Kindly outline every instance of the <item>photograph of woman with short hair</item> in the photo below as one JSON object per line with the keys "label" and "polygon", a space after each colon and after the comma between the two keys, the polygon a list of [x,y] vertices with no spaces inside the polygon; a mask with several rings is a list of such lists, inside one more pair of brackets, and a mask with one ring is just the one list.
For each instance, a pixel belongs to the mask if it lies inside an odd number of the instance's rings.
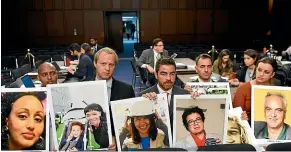
{"label": "photograph of woman with short hair", "polygon": [[[46,114],[42,103],[45,93],[40,91],[44,89],[3,89],[1,93],[1,150],[46,150]],[[43,93],[44,95],[39,95]]]}

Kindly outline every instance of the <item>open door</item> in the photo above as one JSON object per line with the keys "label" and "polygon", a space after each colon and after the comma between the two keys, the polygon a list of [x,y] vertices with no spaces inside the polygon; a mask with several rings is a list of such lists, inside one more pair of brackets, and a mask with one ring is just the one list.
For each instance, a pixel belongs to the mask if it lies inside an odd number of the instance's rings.
{"label": "open door", "polygon": [[112,48],[118,53],[124,52],[123,51],[123,28],[122,17],[122,13],[120,12],[105,12],[105,17],[106,43],[108,46],[108,47]]}

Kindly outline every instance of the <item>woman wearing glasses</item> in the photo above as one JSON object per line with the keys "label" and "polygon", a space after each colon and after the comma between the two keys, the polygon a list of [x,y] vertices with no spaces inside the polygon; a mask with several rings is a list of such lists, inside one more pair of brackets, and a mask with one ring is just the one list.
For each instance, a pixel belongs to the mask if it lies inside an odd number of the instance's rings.
{"label": "woman wearing glasses", "polygon": [[190,134],[183,141],[179,141],[173,146],[180,148],[186,149],[192,151],[196,151],[199,147],[208,145],[208,141],[213,142],[215,143],[209,143],[214,145],[222,143],[221,142],[218,136],[219,135],[214,134],[206,133],[204,127],[204,123],[205,117],[203,111],[203,110],[196,106],[197,107],[186,109],[183,113],[182,118],[184,126],[186,129]]}

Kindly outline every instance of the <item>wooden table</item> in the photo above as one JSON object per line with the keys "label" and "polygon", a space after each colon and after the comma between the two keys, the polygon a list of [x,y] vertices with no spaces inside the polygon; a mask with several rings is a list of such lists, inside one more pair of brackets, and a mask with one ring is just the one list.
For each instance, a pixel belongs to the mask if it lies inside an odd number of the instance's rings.
{"label": "wooden table", "polygon": [[[181,81],[182,83],[186,84],[187,82],[191,82],[190,76],[191,77],[197,76],[197,74],[187,74],[185,75],[177,75],[177,76]],[[234,96],[238,87],[234,87],[230,86],[230,89],[232,100],[233,101]]]}
{"label": "wooden table", "polygon": [[181,63],[186,65],[188,67],[185,69],[178,69],[176,70],[177,74],[194,74],[196,73],[195,68],[196,62],[189,58],[175,58],[176,63]]}

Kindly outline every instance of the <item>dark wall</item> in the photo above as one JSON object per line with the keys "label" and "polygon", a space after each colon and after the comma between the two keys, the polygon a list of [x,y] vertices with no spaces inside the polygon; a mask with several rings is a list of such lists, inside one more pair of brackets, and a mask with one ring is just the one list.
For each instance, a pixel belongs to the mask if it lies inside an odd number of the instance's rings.
{"label": "dark wall", "polygon": [[[255,39],[265,39],[265,36],[270,26],[268,12],[268,0],[10,0],[2,2],[2,8],[9,10],[2,12],[2,41],[5,41],[6,46],[2,43],[2,47],[8,47],[11,43],[14,48],[16,43],[23,46],[30,45],[67,44],[75,42],[81,43],[87,41],[89,36],[96,36],[101,44],[104,42],[104,11],[139,11],[140,16],[140,28],[141,42],[151,42],[154,38],[159,37],[163,38],[167,43],[204,43],[217,44],[240,45],[251,45]],[[74,29],[77,29],[77,35],[74,35]],[[7,34],[3,31],[9,29]],[[16,42],[11,39],[17,39]]]}

